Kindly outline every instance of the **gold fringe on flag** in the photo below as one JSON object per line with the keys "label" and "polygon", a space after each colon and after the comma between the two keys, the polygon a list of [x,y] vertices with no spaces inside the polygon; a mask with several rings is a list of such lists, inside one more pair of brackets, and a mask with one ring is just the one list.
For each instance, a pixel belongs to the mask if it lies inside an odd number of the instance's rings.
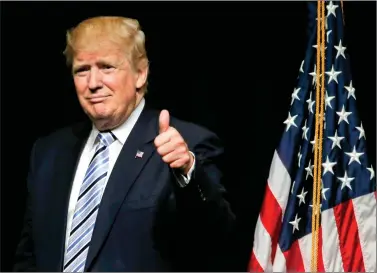
{"label": "gold fringe on flag", "polygon": [[324,100],[325,58],[325,0],[319,0],[317,7],[317,38],[316,75],[316,102],[315,125],[314,162],[313,193],[312,228],[312,238],[311,261],[311,272],[317,272],[318,268],[318,250],[320,218],[321,213],[320,210],[320,202],[322,159],[322,143],[323,137],[324,115]]}
{"label": "gold fringe on flag", "polygon": [[[314,161],[313,198],[312,223],[312,238],[311,261],[311,272],[318,272],[318,253],[319,231],[321,211],[320,209],[321,203],[320,195],[321,189],[322,163],[322,155],[323,147],[322,147],[324,127],[324,111],[325,89],[325,22],[326,18],[325,13],[325,0],[318,0],[317,11],[317,52],[316,61],[316,101],[315,126]],[[343,5],[343,1],[340,1],[341,5],[343,21],[343,25],[345,25]]]}

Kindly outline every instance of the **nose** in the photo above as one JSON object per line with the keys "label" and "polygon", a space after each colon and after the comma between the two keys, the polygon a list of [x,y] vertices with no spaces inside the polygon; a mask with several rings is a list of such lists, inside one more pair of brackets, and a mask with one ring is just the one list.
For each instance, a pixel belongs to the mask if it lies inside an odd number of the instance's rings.
{"label": "nose", "polygon": [[97,69],[91,69],[88,81],[88,86],[91,92],[95,93],[98,89],[102,88],[103,84],[102,83],[102,79],[101,75]]}

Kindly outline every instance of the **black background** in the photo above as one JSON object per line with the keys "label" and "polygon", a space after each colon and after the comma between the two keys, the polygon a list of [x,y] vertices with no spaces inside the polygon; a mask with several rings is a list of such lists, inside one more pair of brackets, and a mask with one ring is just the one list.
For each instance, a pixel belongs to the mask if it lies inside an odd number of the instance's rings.
{"label": "black background", "polygon": [[[121,15],[138,19],[147,37],[147,51],[151,63],[150,70],[148,102],[158,108],[166,108],[175,116],[201,124],[216,132],[225,142],[227,163],[224,170],[227,177],[226,184],[232,206],[238,217],[238,231],[230,257],[230,271],[245,271],[251,249],[255,222],[257,218],[273,153],[279,142],[290,103],[290,96],[295,86],[299,68],[306,49],[307,11],[305,2],[143,2],[1,2],[1,9],[1,170],[1,271],[10,271],[15,248],[19,236],[25,201],[25,182],[31,145],[38,137],[83,118],[83,114],[76,99],[71,77],[62,54],[65,44],[65,31],[87,17],[101,15]],[[353,82],[356,87],[357,104],[366,134],[370,161],[375,167],[376,97],[376,2],[352,2],[344,1],[347,40],[344,44],[351,57]]]}

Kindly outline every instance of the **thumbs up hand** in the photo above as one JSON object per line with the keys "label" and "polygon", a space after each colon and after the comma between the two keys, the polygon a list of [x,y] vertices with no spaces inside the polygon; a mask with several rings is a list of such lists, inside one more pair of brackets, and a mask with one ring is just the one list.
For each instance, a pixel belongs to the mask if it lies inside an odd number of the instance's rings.
{"label": "thumbs up hand", "polygon": [[160,134],[167,131],[169,129],[170,117],[169,112],[166,110],[162,110],[159,117],[159,132]]}
{"label": "thumbs up hand", "polygon": [[178,131],[169,124],[170,120],[170,116],[168,110],[162,110],[159,117],[159,135],[155,138],[154,143],[156,147],[157,151],[161,156],[163,161],[168,164],[171,168],[175,168],[180,169],[186,176],[194,161],[194,159],[192,155],[189,151],[188,147],[185,141]]}

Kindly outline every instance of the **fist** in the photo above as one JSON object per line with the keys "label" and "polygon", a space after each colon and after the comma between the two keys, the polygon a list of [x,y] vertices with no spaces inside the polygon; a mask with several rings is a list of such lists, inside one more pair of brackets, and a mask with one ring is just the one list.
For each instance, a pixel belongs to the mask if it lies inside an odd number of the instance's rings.
{"label": "fist", "polygon": [[183,138],[178,131],[174,128],[169,126],[170,118],[168,110],[162,110],[159,117],[159,135],[155,138],[154,143],[158,152],[162,158],[163,161],[168,164],[172,168],[180,169],[186,175],[190,169],[193,163],[193,157],[189,150],[187,145]]}

